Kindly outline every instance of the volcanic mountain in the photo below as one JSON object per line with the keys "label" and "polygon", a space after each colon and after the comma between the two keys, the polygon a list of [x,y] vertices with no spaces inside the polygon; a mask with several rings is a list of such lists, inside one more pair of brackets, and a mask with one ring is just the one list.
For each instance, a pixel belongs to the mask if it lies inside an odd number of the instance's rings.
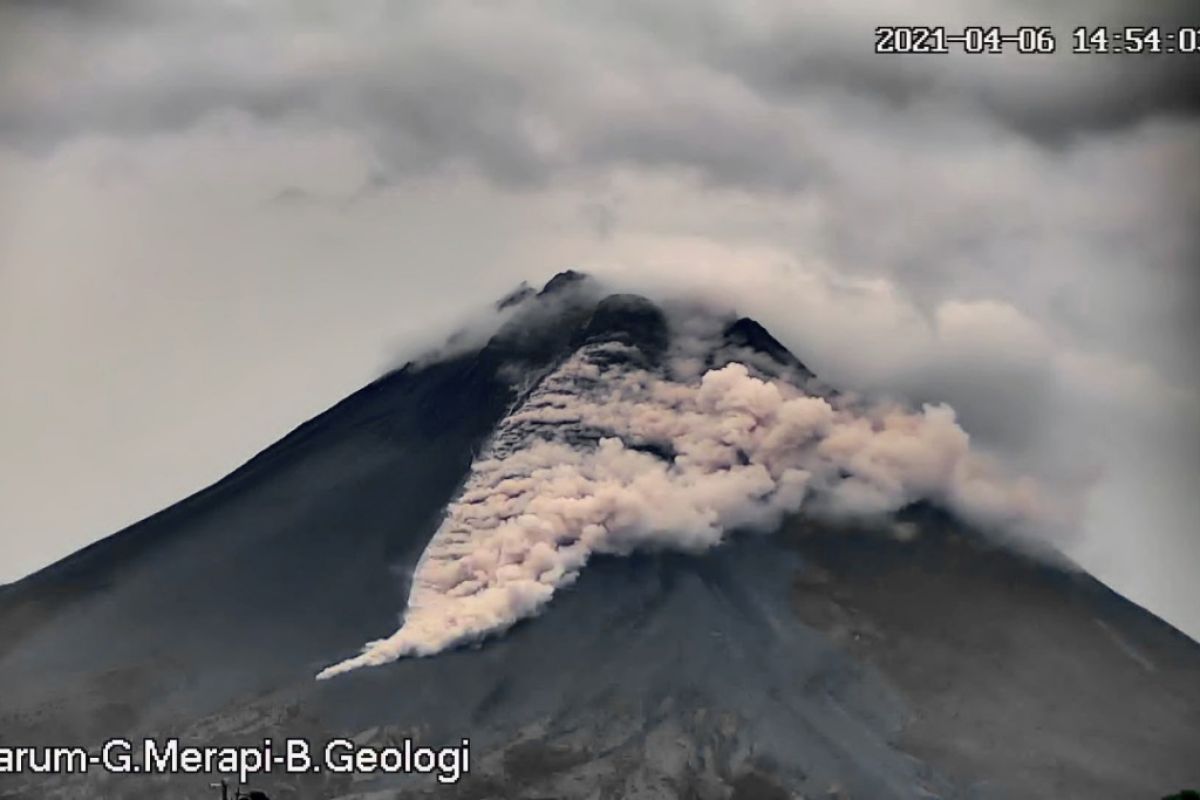
{"label": "volcanic mountain", "polygon": [[[875,408],[827,387],[755,321],[603,291],[594,280],[564,272],[538,291],[523,287],[497,305],[508,320],[488,342],[426,358],[386,375],[300,427],[217,484],[0,591],[0,748],[175,737],[195,746],[346,737],[364,746],[414,741],[440,747],[470,739],[470,771],[450,786],[423,775],[307,773],[253,775],[252,785],[275,798],[911,798],[1152,798],[1200,784],[1200,645],[1030,539],[1064,519],[1058,499],[977,459],[948,408]],[[214,774],[111,775],[92,768],[84,775],[0,774],[0,798],[212,798]]]}

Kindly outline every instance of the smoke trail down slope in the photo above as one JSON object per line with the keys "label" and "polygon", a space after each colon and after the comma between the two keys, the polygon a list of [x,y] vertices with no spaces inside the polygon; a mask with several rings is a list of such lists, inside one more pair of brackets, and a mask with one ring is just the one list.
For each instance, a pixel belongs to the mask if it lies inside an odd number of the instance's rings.
{"label": "smoke trail down slope", "polygon": [[1070,509],[1050,500],[1030,479],[1005,477],[989,460],[971,451],[969,439],[948,406],[926,406],[919,412],[892,406],[865,407],[848,398],[810,394],[789,363],[755,364],[764,355],[718,341],[701,348],[702,331],[678,336],[661,366],[654,348],[619,337],[587,342],[541,380],[500,424],[416,565],[403,624],[392,636],[368,643],[360,654],[321,671],[318,679],[410,656],[424,656],[501,632],[542,610],[557,590],[573,582],[593,554],[625,555],[638,550],[661,548],[700,553],[720,543],[732,529],[769,530],[790,512],[865,517],[889,514],[919,500],[933,501],[980,525],[1032,532],[1068,524]]}

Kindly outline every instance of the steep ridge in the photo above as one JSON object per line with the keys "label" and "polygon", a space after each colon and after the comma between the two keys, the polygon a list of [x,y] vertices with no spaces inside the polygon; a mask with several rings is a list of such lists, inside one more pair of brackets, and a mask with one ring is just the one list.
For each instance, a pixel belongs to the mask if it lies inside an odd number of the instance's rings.
{"label": "steep ridge", "polygon": [[[725,798],[1106,797],[1157,796],[1200,781],[1200,646],[1084,575],[1006,550],[924,503],[909,507],[895,526],[849,526],[807,517],[787,517],[774,535],[743,533],[700,555],[639,551],[627,557],[599,553],[540,613],[479,644],[314,681],[315,672],[396,626],[420,558],[502,425],[575,353],[592,352],[604,370],[662,369],[675,339],[663,311],[642,298],[606,294],[585,276],[565,272],[537,293],[522,290],[503,301],[513,318],[480,350],[391,373],[309,422],[214,486],[0,592],[0,744],[95,743],[112,736],[178,735],[193,743],[255,742],[264,737],[352,735],[367,743],[413,736],[436,746],[471,737],[472,771],[457,787],[440,787],[428,777],[269,776],[254,781],[275,797],[670,797]],[[0,776],[0,797],[213,797],[204,776]],[[818,391],[811,372],[756,322],[720,319],[716,344],[696,351],[702,371],[734,360]],[[645,443],[659,461],[674,456]]]}

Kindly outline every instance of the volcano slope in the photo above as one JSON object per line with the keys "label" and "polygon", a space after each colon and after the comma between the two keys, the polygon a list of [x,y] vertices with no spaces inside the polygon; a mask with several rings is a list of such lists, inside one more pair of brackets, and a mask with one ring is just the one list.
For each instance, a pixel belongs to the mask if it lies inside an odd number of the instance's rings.
{"label": "volcano slope", "polygon": [[[784,506],[754,524],[694,548],[597,546],[575,580],[559,579],[553,598],[423,658],[384,648],[327,681],[313,676],[397,628],[397,613],[420,594],[426,548],[443,538],[483,459],[501,457],[510,438],[559,436],[558,427],[522,413],[571,359],[586,351],[601,383],[632,359],[653,370],[678,339],[661,310],[641,298],[602,295],[589,280],[566,272],[537,293],[522,291],[504,301],[511,321],[483,347],[392,372],[301,427],[216,485],[0,591],[0,747],[65,744],[95,747],[110,737],[179,736],[188,745],[229,745],[304,736],[320,744],[337,735],[380,746],[410,738],[436,747],[471,738],[471,771],[452,787],[426,776],[268,773],[251,781],[274,798],[508,797],[517,798],[1154,798],[1200,783],[1200,645],[1064,562],[1037,559],[1002,545],[924,499],[908,503],[888,520],[853,520]],[[87,775],[0,774],[0,797],[214,798],[207,775],[109,775],[92,769]],[[715,328],[715,339],[687,354],[704,370],[737,360],[831,398],[799,361],[753,321],[728,319]],[[631,441],[628,448],[667,463],[681,456],[652,441]],[[603,434],[578,425],[566,434],[572,447],[596,447]]]}

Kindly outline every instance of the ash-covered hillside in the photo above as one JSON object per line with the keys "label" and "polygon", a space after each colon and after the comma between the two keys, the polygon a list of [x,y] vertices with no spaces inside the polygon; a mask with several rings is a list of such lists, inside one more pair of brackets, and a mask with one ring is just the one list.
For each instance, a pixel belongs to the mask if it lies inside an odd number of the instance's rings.
{"label": "ash-covered hillside", "polygon": [[[539,291],[522,290],[501,301],[509,321],[482,347],[392,372],[306,424],[217,484],[0,592],[0,745],[96,744],[110,737],[177,736],[196,744],[349,736],[364,744],[415,739],[437,746],[471,738],[471,771],[452,787],[429,776],[264,775],[252,782],[275,798],[502,797],[525,798],[961,798],[1158,797],[1200,781],[1200,646],[1059,559],[1032,555],[1039,533],[1069,523],[1072,504],[976,455],[949,409],[872,406],[829,389],[755,321],[605,292],[589,278],[564,272]],[[208,777],[207,775],[0,775],[0,797],[214,797]]]}

